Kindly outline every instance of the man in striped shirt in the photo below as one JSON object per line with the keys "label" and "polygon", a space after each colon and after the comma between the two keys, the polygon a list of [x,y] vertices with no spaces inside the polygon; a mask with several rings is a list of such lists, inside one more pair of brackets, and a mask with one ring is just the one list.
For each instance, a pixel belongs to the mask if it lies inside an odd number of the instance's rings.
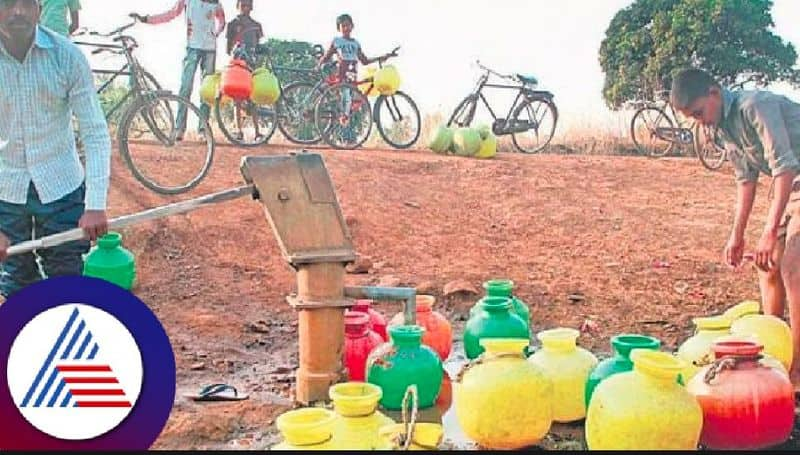
{"label": "man in striped shirt", "polygon": [[[82,254],[88,250],[89,244],[107,231],[106,203],[109,179],[111,145],[106,122],[96,94],[89,65],[83,53],[66,38],[37,25],[41,10],[40,0],[0,0],[0,137],[0,259],[3,273],[0,277],[0,294],[7,296],[41,278],[34,253],[7,257],[7,246],[31,239],[33,232],[42,237],[80,226],[85,232],[85,239],[37,252],[44,273],[47,277],[82,274]],[[73,114],[78,118],[81,139],[86,149],[86,170],[81,164],[76,150],[71,118]]]}

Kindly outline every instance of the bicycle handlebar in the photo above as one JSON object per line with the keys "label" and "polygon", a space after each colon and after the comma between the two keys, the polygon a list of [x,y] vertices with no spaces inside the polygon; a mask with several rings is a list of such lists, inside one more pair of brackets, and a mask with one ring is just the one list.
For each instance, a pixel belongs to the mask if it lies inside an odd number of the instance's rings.
{"label": "bicycle handlebar", "polygon": [[88,35],[109,38],[113,37],[118,38],[122,37],[121,33],[137,24],[136,21],[129,23],[124,25],[116,29],[106,33],[102,33],[95,31],[90,31],[86,28],[82,28],[80,32],[73,35],[73,36],[77,36]]}
{"label": "bicycle handlebar", "polygon": [[488,73],[493,74],[501,78],[513,80],[517,80],[516,76],[510,75],[505,75],[491,69],[481,64],[479,60],[476,60],[476,65],[480,68]]}
{"label": "bicycle handlebar", "polygon": [[121,55],[124,54],[124,51],[119,49],[105,48],[96,48],[90,53],[93,55],[98,55],[105,52],[105,53],[109,53],[117,55]]}
{"label": "bicycle handlebar", "polygon": [[[116,43],[121,42],[129,48],[133,48],[138,46],[137,42],[132,36],[126,35],[122,35],[122,32],[136,25],[136,21],[129,23],[107,33],[102,33],[95,31],[90,31],[86,28],[82,28],[79,32],[74,34],[73,37],[83,36],[87,35],[97,37],[108,38],[112,38],[112,41]],[[91,54],[98,54],[102,51],[96,49]],[[93,45],[93,43],[80,43],[87,45]]]}
{"label": "bicycle handlebar", "polygon": [[385,54],[378,58],[379,61],[383,61],[387,60],[392,57],[397,57],[397,53],[401,48],[401,46],[396,46],[393,50],[386,54]]}

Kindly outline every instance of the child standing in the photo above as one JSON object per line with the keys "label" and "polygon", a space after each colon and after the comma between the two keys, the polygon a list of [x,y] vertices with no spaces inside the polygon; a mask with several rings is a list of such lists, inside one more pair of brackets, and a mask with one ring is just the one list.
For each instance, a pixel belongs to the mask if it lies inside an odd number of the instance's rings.
{"label": "child standing", "polygon": [[354,25],[352,18],[349,14],[343,14],[337,17],[336,22],[337,29],[342,35],[334,38],[326,53],[323,55],[318,63],[318,68],[331,59],[334,54],[337,55],[338,63],[338,77],[339,81],[353,83],[357,81],[357,65],[360,61],[364,66],[378,61],[382,62],[395,54],[389,54],[379,57],[370,59],[365,56],[359,42],[351,36]]}
{"label": "child standing", "polygon": [[[218,36],[222,33],[225,27],[225,17],[224,10],[218,0],[178,0],[170,10],[161,14],[146,17],[133,12],[130,16],[144,23],[156,25],[169,22],[185,11],[187,26],[187,50],[183,65],[183,71],[179,95],[188,99],[191,96],[196,72],[200,65],[203,77],[215,73],[216,48]],[[179,132],[177,139],[182,141],[186,126],[186,107],[182,105],[177,114],[176,125]],[[206,119],[200,119],[199,131],[202,133],[204,126],[204,120],[208,119],[210,110],[209,106],[202,104],[201,110]]]}
{"label": "child standing", "polygon": [[262,25],[251,17],[251,13],[253,8],[253,0],[238,0],[237,4],[240,14],[228,24],[226,34],[226,51],[230,56],[236,44],[241,44],[248,54],[253,55],[257,46],[264,35]]}
{"label": "child standing", "polygon": [[674,79],[671,94],[671,103],[676,110],[706,125],[718,126],[722,132],[734,168],[738,186],[736,212],[731,234],[725,249],[725,260],[731,267],[738,267],[742,263],[745,244],[744,236],[755,198],[759,174],[764,173],[772,178],[771,199],[767,220],[754,254],[759,277],[764,313],[783,318],[785,303],[788,302],[793,344],[793,363],[789,374],[797,390],[800,386],[800,177],[800,105],[783,96],[764,91],[730,91],[721,87],[708,73],[697,69],[682,70]]}
{"label": "child standing", "polygon": [[[238,0],[237,5],[240,14],[228,24],[226,34],[226,50],[228,55],[232,55],[233,51],[237,44],[240,45],[240,49],[252,60],[247,63],[256,66],[256,54],[258,45],[263,36],[262,25],[250,16],[253,8],[253,0]],[[231,133],[240,141],[244,140],[242,129],[244,110],[248,108],[247,114],[254,119],[252,123],[255,130],[254,141],[260,142],[263,138],[259,130],[259,121],[255,120],[258,115],[258,108],[247,103],[243,106],[238,102],[234,104],[234,109],[237,131]]]}

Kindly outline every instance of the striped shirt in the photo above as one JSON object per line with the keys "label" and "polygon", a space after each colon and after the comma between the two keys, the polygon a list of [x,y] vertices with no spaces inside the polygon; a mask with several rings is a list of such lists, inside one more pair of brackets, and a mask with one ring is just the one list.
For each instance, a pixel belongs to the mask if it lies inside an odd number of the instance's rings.
{"label": "striped shirt", "polygon": [[[106,122],[95,89],[89,64],[80,49],[65,38],[42,27],[37,27],[33,44],[22,63],[9,54],[0,41],[0,144],[0,200],[15,204],[26,204],[30,183],[34,184],[42,203],[50,203],[68,195],[86,181],[86,210],[105,210],[109,181],[111,144]],[[85,147],[86,161],[85,173],[76,150],[72,122],[73,113],[77,118],[80,126],[80,137]]]}

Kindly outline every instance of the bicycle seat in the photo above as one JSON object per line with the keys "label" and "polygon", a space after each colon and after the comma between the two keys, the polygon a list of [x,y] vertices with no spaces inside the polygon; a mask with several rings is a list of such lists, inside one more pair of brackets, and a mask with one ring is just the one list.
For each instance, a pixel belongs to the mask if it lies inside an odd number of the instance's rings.
{"label": "bicycle seat", "polygon": [[531,76],[527,76],[520,74],[516,74],[516,78],[522,83],[526,85],[534,85],[534,86],[538,84],[538,80],[535,77]]}

